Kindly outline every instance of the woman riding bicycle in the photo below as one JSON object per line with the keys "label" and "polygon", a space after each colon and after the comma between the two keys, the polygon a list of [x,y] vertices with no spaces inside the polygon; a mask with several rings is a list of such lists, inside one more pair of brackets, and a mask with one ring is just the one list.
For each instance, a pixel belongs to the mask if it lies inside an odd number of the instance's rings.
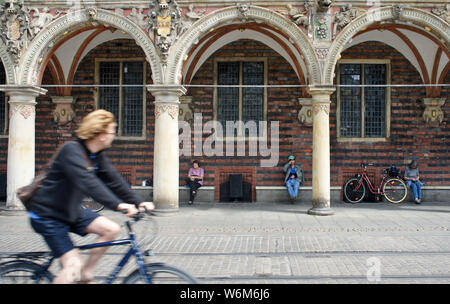
{"label": "woman riding bicycle", "polygon": [[113,114],[104,110],[97,110],[88,114],[82,121],[76,133],[78,137],[76,141],[69,141],[62,146],[48,171],[47,177],[33,198],[33,205],[29,213],[31,225],[35,231],[43,237],[55,256],[59,258],[63,269],[55,278],[54,283],[91,282],[94,277],[94,270],[97,263],[106,251],[107,247],[93,249],[87,262],[83,265],[81,255],[72,242],[68,233],[73,232],[82,236],[91,233],[99,235],[98,242],[105,242],[114,240],[119,232],[120,226],[107,218],[87,209],[82,208],[80,203],[84,196],[89,196],[112,210],[126,210],[128,216],[132,217],[138,212],[137,208],[141,209],[154,210],[154,205],[150,202],[145,202],[132,191],[127,183],[114,168],[103,151],[111,147],[116,131],[116,125]]}

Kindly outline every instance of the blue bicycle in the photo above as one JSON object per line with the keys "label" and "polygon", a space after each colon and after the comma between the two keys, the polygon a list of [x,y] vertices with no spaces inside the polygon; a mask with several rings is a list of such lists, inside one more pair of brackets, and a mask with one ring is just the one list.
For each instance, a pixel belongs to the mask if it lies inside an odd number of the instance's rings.
{"label": "blue bicycle", "polygon": [[[134,218],[126,222],[129,237],[127,239],[117,240],[111,242],[97,243],[78,246],[79,250],[88,250],[94,248],[127,245],[131,247],[119,263],[107,278],[105,284],[112,283],[131,257],[135,255],[138,268],[132,272],[123,281],[124,284],[193,284],[197,283],[194,278],[182,270],[162,263],[155,263],[145,264],[143,257],[152,255],[152,251],[148,250],[141,252],[133,231],[132,225],[145,217],[145,213],[139,212]],[[55,277],[49,270],[55,258],[51,252],[22,252],[24,253],[11,254],[5,257],[10,261],[0,263],[0,284],[9,284],[16,283],[23,284],[34,283],[39,284],[44,283],[51,283]]]}

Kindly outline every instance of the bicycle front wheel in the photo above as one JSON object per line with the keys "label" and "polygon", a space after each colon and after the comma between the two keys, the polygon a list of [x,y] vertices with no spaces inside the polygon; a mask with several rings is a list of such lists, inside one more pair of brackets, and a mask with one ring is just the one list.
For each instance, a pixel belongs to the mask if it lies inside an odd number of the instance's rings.
{"label": "bicycle front wheel", "polygon": [[[174,267],[163,264],[146,264],[145,268],[150,279],[152,284],[196,284],[197,282],[194,278],[182,270]],[[144,280],[141,275],[138,268],[126,278],[123,283],[126,284],[145,284]]]}
{"label": "bicycle front wheel", "polygon": [[53,275],[48,271],[41,272],[43,267],[33,262],[25,261],[17,261],[9,263],[5,264],[0,267],[0,284],[48,284],[52,283],[53,279]]}
{"label": "bicycle front wheel", "polygon": [[404,201],[407,195],[407,187],[403,180],[396,178],[389,178],[384,184],[382,189],[384,196],[389,202],[394,203],[400,203]]}
{"label": "bicycle front wheel", "polygon": [[360,183],[360,180],[357,178],[352,178],[348,180],[344,186],[344,196],[346,200],[352,203],[357,203],[361,201],[362,201],[365,196],[366,190],[363,182]]}

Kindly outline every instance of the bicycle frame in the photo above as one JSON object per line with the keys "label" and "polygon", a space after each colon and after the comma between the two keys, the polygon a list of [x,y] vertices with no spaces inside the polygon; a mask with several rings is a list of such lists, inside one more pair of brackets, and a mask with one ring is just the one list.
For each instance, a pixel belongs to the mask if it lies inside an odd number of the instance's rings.
{"label": "bicycle frame", "polygon": [[[128,239],[116,240],[108,242],[96,243],[78,246],[76,248],[80,250],[86,250],[103,247],[107,247],[123,245],[131,245],[130,249],[124,256],[117,266],[113,270],[110,275],[106,278],[105,284],[109,284],[113,282],[116,278],[118,274],[126,264],[132,255],[136,256],[139,271],[142,277],[147,284],[151,284],[151,280],[147,274],[145,270],[145,263],[143,259],[142,254],[140,251],[133,232],[132,233],[131,228],[128,224],[130,231]],[[38,273],[36,273],[34,279],[39,280],[42,274],[47,271],[50,267],[52,263],[56,258],[53,255],[48,262],[44,264]]]}
{"label": "bicycle frame", "polygon": [[362,183],[362,180],[364,180],[368,186],[369,190],[372,194],[377,194],[384,195],[384,194],[381,190],[383,185],[386,178],[386,176],[383,176],[381,181],[378,187],[376,188],[371,184],[370,180],[367,175],[365,169],[361,175],[361,179],[359,183],[358,188],[359,188]]}

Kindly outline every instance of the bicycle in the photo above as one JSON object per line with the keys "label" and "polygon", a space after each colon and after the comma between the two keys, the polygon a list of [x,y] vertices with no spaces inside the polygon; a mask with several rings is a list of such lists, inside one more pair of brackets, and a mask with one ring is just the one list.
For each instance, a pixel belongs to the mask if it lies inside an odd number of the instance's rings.
{"label": "bicycle", "polygon": [[366,172],[367,166],[373,166],[373,164],[363,164],[360,165],[363,169],[362,173],[358,173],[355,177],[349,179],[344,186],[344,195],[346,200],[352,203],[357,203],[363,200],[367,192],[366,187],[372,194],[384,196],[390,203],[400,203],[404,201],[407,195],[407,187],[404,181],[397,177],[390,177],[388,168],[382,171],[383,175],[380,183],[377,188],[371,183]]}
{"label": "bicycle", "polygon": [[[161,263],[153,263],[145,264],[143,256],[149,256],[153,255],[152,250],[141,251],[132,228],[132,225],[140,220],[145,216],[145,212],[139,212],[130,220],[126,221],[126,225],[129,238],[107,242],[89,244],[75,247],[81,250],[87,250],[102,247],[110,247],[124,245],[129,245],[130,249],[126,252],[121,260],[106,279],[105,284],[112,283],[131,257],[135,255],[138,267],[125,278],[122,283],[127,284],[145,283],[148,284],[175,284],[179,283],[184,284],[196,284],[197,280],[181,269]],[[15,283],[51,283],[55,277],[49,270],[55,258],[51,252],[24,252],[9,255],[4,257],[12,260],[0,264],[0,284]]]}

